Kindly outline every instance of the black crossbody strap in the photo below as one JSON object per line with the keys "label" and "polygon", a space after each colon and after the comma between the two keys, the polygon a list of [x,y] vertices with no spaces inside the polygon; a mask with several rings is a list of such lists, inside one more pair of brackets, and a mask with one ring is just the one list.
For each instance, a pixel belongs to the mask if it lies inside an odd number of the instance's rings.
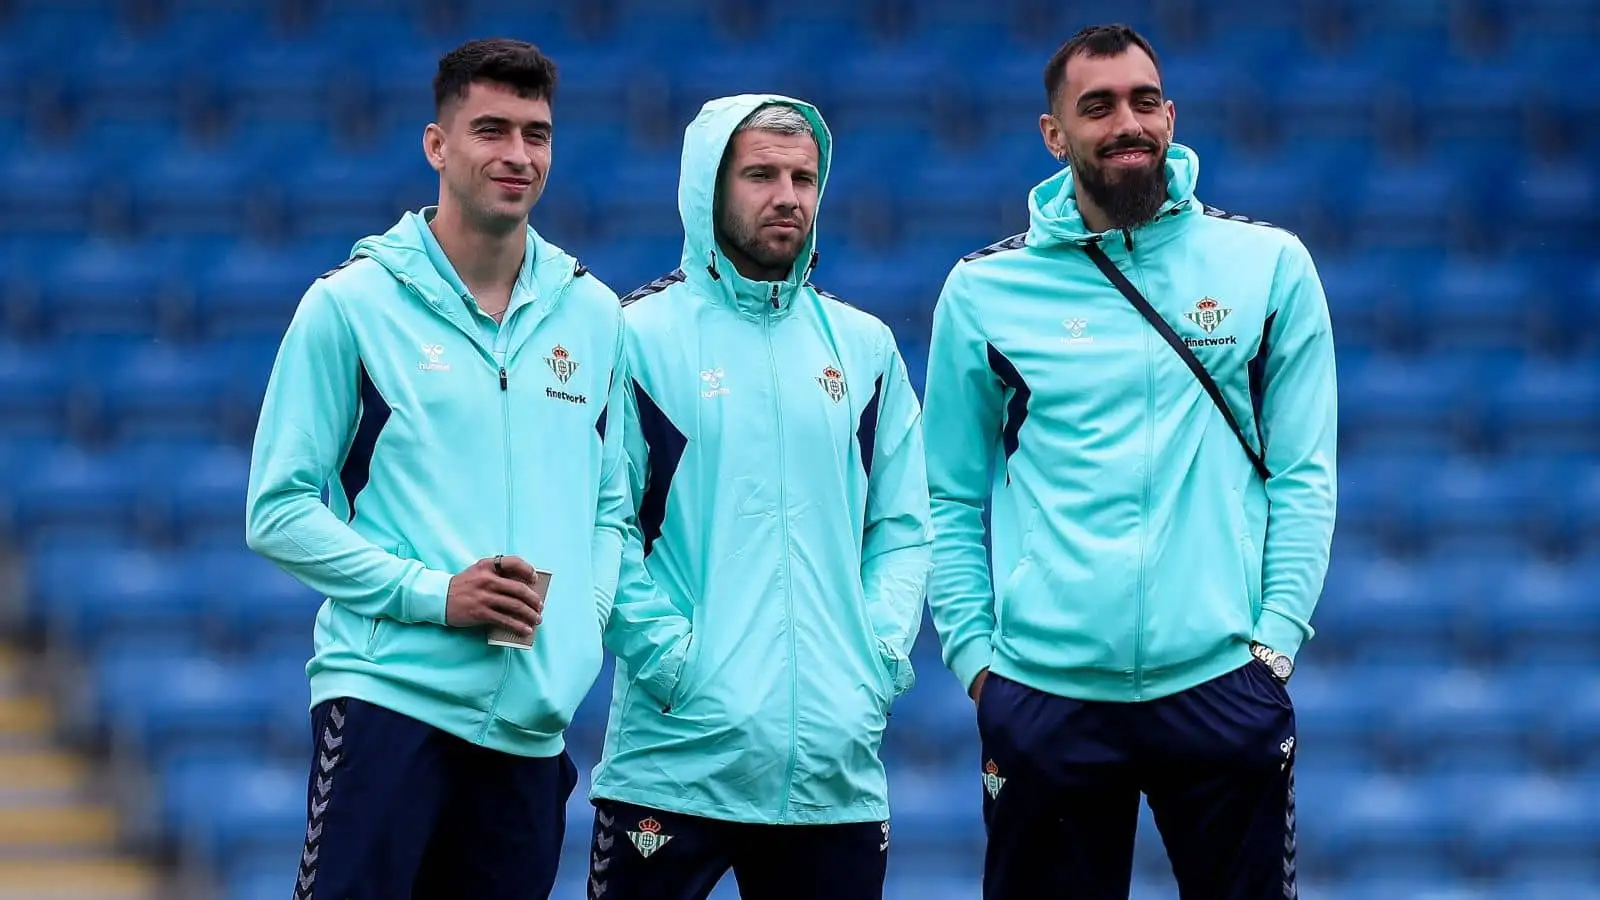
{"label": "black crossbody strap", "polygon": [[1190,349],[1125,275],[1116,266],[1097,243],[1085,244],[1087,254],[1104,275],[1161,335],[1185,363],[1221,413],[1250,460],[1255,470],[1264,481],[1271,476],[1263,458],[1251,445],[1213,378]]}

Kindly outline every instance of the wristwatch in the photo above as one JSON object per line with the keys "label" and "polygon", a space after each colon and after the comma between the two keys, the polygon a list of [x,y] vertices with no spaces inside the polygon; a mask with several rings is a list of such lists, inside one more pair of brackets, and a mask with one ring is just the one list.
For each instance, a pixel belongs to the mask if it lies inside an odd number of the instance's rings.
{"label": "wristwatch", "polygon": [[1293,659],[1260,643],[1252,642],[1250,649],[1253,656],[1265,664],[1273,676],[1281,682],[1287,682],[1293,673],[1294,667]]}

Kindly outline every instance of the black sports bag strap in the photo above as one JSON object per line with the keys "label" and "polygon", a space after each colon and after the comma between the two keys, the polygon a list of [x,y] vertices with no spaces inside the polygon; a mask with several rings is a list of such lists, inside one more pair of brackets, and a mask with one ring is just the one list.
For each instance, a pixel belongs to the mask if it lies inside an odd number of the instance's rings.
{"label": "black sports bag strap", "polygon": [[1198,358],[1132,283],[1116,266],[1097,243],[1085,244],[1087,254],[1105,276],[1162,336],[1189,368],[1221,413],[1250,460],[1255,470],[1263,480],[1269,479],[1270,473],[1262,457],[1251,445],[1215,382]]}

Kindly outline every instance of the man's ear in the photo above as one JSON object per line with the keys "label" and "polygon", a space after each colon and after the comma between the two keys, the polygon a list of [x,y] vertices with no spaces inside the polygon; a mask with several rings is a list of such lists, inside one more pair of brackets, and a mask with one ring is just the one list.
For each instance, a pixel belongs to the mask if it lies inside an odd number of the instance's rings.
{"label": "man's ear", "polygon": [[444,165],[444,153],[445,135],[441,126],[436,123],[431,123],[425,127],[422,140],[424,154],[428,163],[436,172],[441,171]]}

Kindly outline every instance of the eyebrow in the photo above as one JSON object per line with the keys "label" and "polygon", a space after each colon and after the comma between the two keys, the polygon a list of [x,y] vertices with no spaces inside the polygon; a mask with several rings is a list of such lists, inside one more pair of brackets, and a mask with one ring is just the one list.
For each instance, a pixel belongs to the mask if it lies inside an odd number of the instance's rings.
{"label": "eyebrow", "polygon": [[[1087,103],[1098,101],[1106,101],[1115,99],[1117,93],[1109,89],[1101,89],[1084,93],[1078,98],[1077,105],[1081,106]],[[1161,96],[1162,92],[1160,85],[1147,84],[1134,87],[1130,92],[1133,96]]]}
{"label": "eyebrow", "polygon": [[[741,175],[767,171],[774,171],[782,167],[778,163],[764,162],[757,162],[744,166],[739,170]],[[792,167],[794,174],[815,179],[819,177],[818,171],[810,167]]]}
{"label": "eyebrow", "polygon": [[[469,127],[474,130],[489,126],[510,126],[510,121],[504,117],[495,115],[482,115],[475,118],[469,123]],[[531,127],[546,132],[552,131],[552,124],[547,120],[530,120],[524,127]]]}

